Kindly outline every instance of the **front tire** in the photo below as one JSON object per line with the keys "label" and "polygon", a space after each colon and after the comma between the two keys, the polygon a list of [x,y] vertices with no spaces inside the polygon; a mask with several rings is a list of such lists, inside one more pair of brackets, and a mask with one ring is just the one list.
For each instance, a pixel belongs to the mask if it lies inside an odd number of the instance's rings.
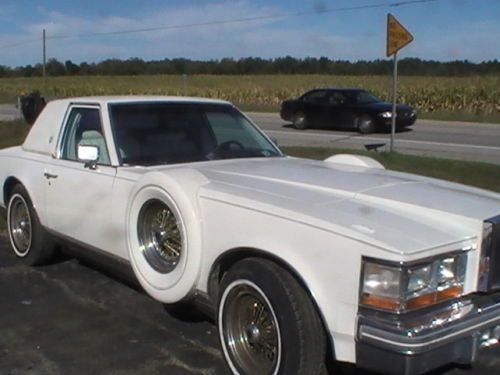
{"label": "front tire", "polygon": [[307,128],[308,126],[308,122],[305,113],[301,112],[298,112],[294,114],[293,120],[293,124],[295,128],[299,130],[303,130]]}
{"label": "front tire", "polygon": [[22,260],[25,264],[33,266],[45,263],[53,257],[54,251],[54,245],[52,239],[41,224],[36,213],[31,200],[25,188],[21,185],[16,185],[10,194],[7,212],[7,222],[9,238],[12,248],[16,256]]}
{"label": "front tire", "polygon": [[307,374],[313,375],[325,373],[326,339],[322,323],[311,300],[303,288],[291,274],[274,263],[266,260],[255,258],[248,258],[235,264],[224,277],[221,284],[218,311],[218,321],[219,335],[225,358],[233,374],[248,375]]}
{"label": "front tire", "polygon": [[375,132],[375,125],[374,121],[372,117],[368,115],[362,115],[358,118],[357,125],[357,130],[362,134],[369,134]]}

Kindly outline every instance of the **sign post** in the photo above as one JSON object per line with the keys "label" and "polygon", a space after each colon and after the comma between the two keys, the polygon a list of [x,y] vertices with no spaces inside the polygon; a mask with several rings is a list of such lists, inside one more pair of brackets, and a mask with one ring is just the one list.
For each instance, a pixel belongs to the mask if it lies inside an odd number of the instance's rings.
{"label": "sign post", "polygon": [[396,128],[397,106],[397,52],[395,52],[393,56],[393,77],[392,100],[392,105],[391,128],[390,149],[390,153],[394,151],[394,144]]}
{"label": "sign post", "polygon": [[391,128],[390,151],[394,152],[394,142],[396,129],[397,107],[397,52],[404,47],[413,41],[413,35],[392,15],[388,13],[387,20],[387,36],[386,53],[387,57],[393,56],[393,92],[392,98],[393,102],[392,105]]}

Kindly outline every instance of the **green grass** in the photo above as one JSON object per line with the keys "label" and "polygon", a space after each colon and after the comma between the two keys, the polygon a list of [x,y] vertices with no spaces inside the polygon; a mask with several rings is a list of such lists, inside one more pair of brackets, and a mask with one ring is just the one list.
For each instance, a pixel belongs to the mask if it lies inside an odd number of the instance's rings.
{"label": "green grass", "polygon": [[334,154],[343,153],[351,153],[369,156],[377,160],[388,169],[422,175],[456,182],[481,188],[497,192],[500,192],[500,166],[493,164],[479,162],[463,161],[416,156],[384,152],[380,153],[374,152],[350,150],[343,150],[331,148],[301,147],[282,147],[282,150],[288,155],[313,159],[324,159]]}
{"label": "green grass", "polygon": [[[391,75],[383,76],[290,75],[193,75],[184,83],[179,75],[142,75],[140,76],[84,76],[48,77],[46,89],[41,78],[0,78],[0,102],[14,102],[19,95],[37,90],[47,97],[64,97],[75,96],[141,94],[146,95],[184,95],[226,99],[247,110],[269,111],[276,112],[283,100],[296,97],[310,89],[320,87],[361,87],[369,90],[385,100],[391,99]],[[399,78],[398,100],[418,108],[422,117],[427,118],[500,123],[500,76],[444,77],[415,77],[403,76]]]}

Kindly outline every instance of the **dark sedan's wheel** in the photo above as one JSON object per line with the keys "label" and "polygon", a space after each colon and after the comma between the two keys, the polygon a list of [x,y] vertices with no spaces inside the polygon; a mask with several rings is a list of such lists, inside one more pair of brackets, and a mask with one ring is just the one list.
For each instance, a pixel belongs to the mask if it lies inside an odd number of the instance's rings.
{"label": "dark sedan's wheel", "polygon": [[49,235],[41,225],[30,198],[23,185],[16,185],[13,189],[10,195],[7,212],[7,223],[10,242],[15,255],[29,265],[35,265],[44,263],[52,257],[54,249],[53,242]]}
{"label": "dark sedan's wheel", "polygon": [[294,115],[293,120],[293,124],[296,129],[303,130],[307,128],[308,126],[307,119],[305,113],[301,112],[298,112]]}
{"label": "dark sedan's wheel", "polygon": [[222,282],[218,310],[218,320],[219,336],[227,363],[234,374],[247,375],[305,374],[320,374],[324,372],[326,345],[323,326],[312,302],[300,284],[286,271],[270,261],[254,258],[250,258],[239,262],[226,274]]}
{"label": "dark sedan's wheel", "polygon": [[357,125],[357,130],[362,134],[369,134],[374,132],[375,130],[375,124],[372,117],[368,115],[363,115],[358,118]]}

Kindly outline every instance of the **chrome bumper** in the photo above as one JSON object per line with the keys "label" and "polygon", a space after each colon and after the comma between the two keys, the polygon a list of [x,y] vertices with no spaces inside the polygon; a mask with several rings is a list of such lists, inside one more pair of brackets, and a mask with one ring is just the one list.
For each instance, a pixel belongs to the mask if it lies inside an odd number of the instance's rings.
{"label": "chrome bumper", "polygon": [[489,295],[476,295],[429,309],[402,315],[394,315],[366,310],[360,310],[358,317],[358,329],[356,347],[356,362],[359,367],[388,373],[414,375],[423,373],[451,363],[469,364],[474,361],[480,348],[498,344],[500,339],[500,292]]}

